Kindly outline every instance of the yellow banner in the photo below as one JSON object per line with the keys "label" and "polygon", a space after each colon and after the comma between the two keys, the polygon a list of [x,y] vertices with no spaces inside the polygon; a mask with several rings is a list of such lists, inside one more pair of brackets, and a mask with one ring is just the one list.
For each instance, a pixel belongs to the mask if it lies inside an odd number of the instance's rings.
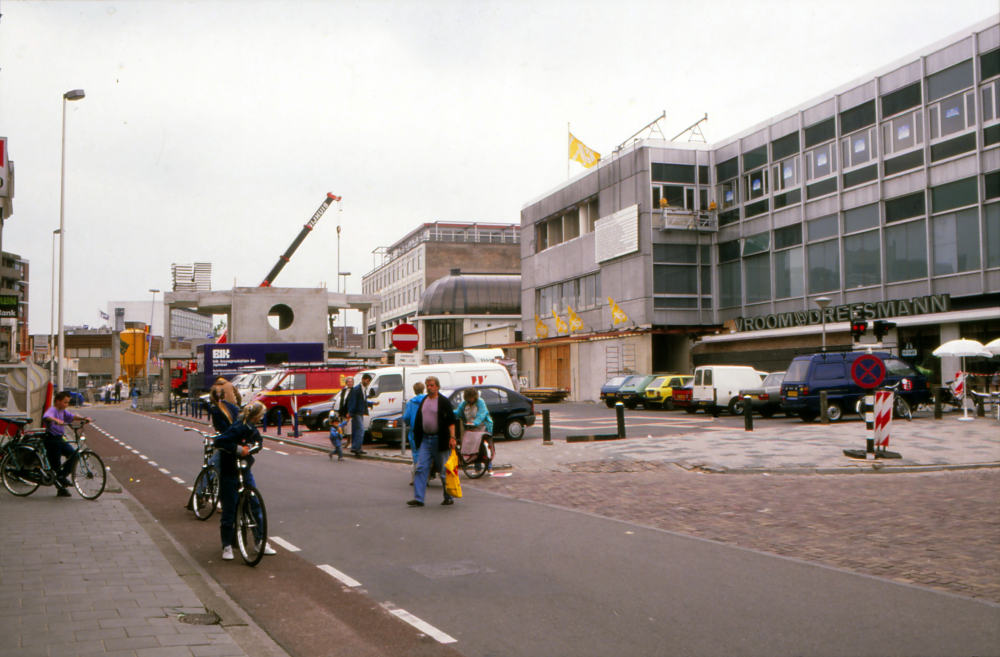
{"label": "yellow banner", "polygon": [[557,310],[554,306],[552,310],[556,324],[557,333],[564,333],[569,331],[568,326],[565,321],[560,318],[558,314]]}
{"label": "yellow banner", "polygon": [[569,136],[569,159],[579,162],[586,168],[590,168],[596,165],[601,160],[601,155],[586,146],[570,133]]}
{"label": "yellow banner", "polygon": [[536,336],[540,338],[547,338],[549,331],[549,327],[541,320],[537,314],[535,315],[536,327]]}
{"label": "yellow banner", "polygon": [[584,324],[581,318],[575,313],[571,307],[567,306],[568,310],[569,324],[569,328],[570,332],[580,330],[584,328]]}
{"label": "yellow banner", "polygon": [[612,313],[613,326],[615,325],[626,322],[630,319],[628,317],[624,312],[612,298],[608,297]]}

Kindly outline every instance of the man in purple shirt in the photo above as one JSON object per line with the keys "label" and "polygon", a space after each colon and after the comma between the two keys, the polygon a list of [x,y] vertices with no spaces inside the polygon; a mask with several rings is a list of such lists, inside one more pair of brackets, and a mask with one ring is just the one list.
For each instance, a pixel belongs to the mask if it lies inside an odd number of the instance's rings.
{"label": "man in purple shirt", "polygon": [[[46,452],[51,469],[56,473],[57,497],[70,497],[69,489],[72,485],[67,478],[68,467],[72,462],[72,457],[77,451],[66,439],[64,426],[77,419],[90,422],[90,418],[77,415],[67,410],[71,396],[68,391],[60,391],[54,396],[53,405],[44,413],[42,421],[46,431],[44,442]],[[66,467],[61,467],[60,461],[62,456],[66,457]]]}
{"label": "man in purple shirt", "polygon": [[[416,413],[413,426],[415,443],[418,450],[417,468],[414,479],[414,498],[406,503],[413,507],[424,507],[425,497],[428,480],[432,463],[436,464],[443,485],[445,481],[445,464],[452,449],[456,448],[454,411],[448,399],[440,394],[440,380],[434,376],[428,376],[425,381],[427,395],[421,403]],[[453,505],[453,500],[445,487],[443,505]]]}

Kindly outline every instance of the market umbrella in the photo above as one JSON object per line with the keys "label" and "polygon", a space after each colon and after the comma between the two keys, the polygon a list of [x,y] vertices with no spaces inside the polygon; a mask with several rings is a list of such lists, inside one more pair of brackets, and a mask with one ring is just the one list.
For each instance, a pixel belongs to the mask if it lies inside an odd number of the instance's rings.
{"label": "market umbrella", "polygon": [[994,355],[1000,355],[1000,338],[999,338],[989,343],[984,346],[984,349],[990,352]]}
{"label": "market umbrella", "polygon": [[970,357],[978,357],[980,356],[989,358],[994,355],[989,351],[980,343],[973,340],[960,339],[947,342],[936,349],[932,352],[934,356],[941,357],[962,357],[963,386],[963,410],[964,414],[962,420],[966,422],[975,418],[968,417],[968,409],[965,403],[965,399],[969,396],[964,394],[964,391],[967,386],[964,381],[966,369],[965,366],[965,358]]}

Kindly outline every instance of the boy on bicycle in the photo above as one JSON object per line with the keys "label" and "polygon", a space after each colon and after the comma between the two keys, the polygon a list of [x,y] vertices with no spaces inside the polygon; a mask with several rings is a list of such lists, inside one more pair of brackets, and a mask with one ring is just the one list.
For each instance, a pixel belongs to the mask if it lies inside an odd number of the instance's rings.
{"label": "boy on bicycle", "polygon": [[78,419],[89,422],[90,418],[74,414],[67,410],[72,395],[67,391],[62,391],[55,394],[52,406],[44,413],[42,421],[46,431],[44,441],[44,446],[51,469],[56,473],[57,497],[72,497],[68,489],[72,485],[67,478],[68,469],[61,467],[61,457],[66,456],[66,466],[72,463],[72,459],[77,450],[67,441],[64,426]]}

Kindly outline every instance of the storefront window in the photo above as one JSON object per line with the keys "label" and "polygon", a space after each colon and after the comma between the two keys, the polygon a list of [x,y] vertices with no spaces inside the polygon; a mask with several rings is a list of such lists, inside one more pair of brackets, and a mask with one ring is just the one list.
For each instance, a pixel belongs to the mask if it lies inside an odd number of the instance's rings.
{"label": "storefront window", "polygon": [[776,252],[774,256],[775,284],[775,297],[780,299],[803,296],[804,292],[803,251],[800,247]]}
{"label": "storefront window", "polygon": [[770,270],[770,253],[765,253],[760,255],[745,259],[747,297],[747,304],[770,301],[771,295]]}
{"label": "storefront window", "polygon": [[919,220],[889,227],[885,230],[887,269],[888,282],[892,283],[927,277],[926,236],[925,220]]}
{"label": "storefront window", "polygon": [[934,276],[938,276],[980,269],[979,213],[975,207],[957,212],[933,217]]}
{"label": "storefront window", "polygon": [[720,281],[720,308],[740,306],[742,301],[742,294],[740,272],[740,262],[736,261],[721,265],[719,269]]}
{"label": "storefront window", "polygon": [[847,289],[876,285],[881,282],[881,262],[878,229],[844,237],[844,255],[845,285]]}
{"label": "storefront window", "polygon": [[838,240],[830,240],[816,244],[808,245],[809,275],[809,293],[811,294],[839,289],[840,285]]}

